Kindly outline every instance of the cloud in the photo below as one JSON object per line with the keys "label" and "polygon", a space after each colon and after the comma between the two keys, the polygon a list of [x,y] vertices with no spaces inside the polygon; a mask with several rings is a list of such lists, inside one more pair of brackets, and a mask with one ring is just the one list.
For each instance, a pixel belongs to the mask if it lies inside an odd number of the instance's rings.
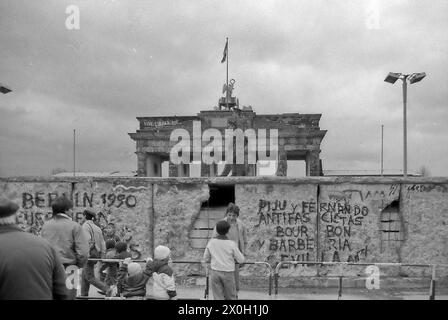
{"label": "cloud", "polygon": [[[447,118],[448,76],[445,71],[448,64],[448,4],[444,1],[312,1],[251,1],[237,2],[207,1],[89,1],[85,0],[36,2],[5,0],[0,3],[0,81],[13,88],[13,92],[0,98],[2,116],[0,120],[1,145],[0,169],[3,174],[47,174],[55,166],[70,167],[72,129],[76,128],[79,135],[79,168],[88,171],[103,169],[136,170],[135,144],[126,134],[138,128],[137,116],[192,115],[216,106],[225,78],[225,64],[220,64],[226,36],[230,38],[229,76],[236,79],[235,93],[243,105],[252,105],[258,114],[295,112],[306,113],[322,113],[321,129],[329,130],[321,147],[324,169],[377,169],[380,125],[385,124],[386,135],[387,167],[401,168],[402,130],[402,100],[400,84],[391,85],[382,81],[388,72],[427,72],[427,79],[408,87],[409,169],[417,169],[422,164],[426,164],[434,175],[448,175],[443,160],[448,154],[432,141],[444,144],[448,131],[444,123]],[[81,15],[80,30],[70,31],[65,28],[65,7],[70,4],[79,5]],[[368,27],[371,13],[378,13],[377,27]]]}

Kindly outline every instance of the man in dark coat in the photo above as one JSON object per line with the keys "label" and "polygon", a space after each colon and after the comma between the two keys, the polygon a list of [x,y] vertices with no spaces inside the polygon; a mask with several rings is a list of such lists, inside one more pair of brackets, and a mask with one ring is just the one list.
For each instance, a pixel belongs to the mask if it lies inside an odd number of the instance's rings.
{"label": "man in dark coat", "polygon": [[38,300],[67,299],[66,277],[64,269],[59,257],[53,247],[45,240],[32,234],[25,232],[16,225],[16,213],[19,208],[18,205],[6,199],[0,199],[0,300],[10,299],[15,300]]}

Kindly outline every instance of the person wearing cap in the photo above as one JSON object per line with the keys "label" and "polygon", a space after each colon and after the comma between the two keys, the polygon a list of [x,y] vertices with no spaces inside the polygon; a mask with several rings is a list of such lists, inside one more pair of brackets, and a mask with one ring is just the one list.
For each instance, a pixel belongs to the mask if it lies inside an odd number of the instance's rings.
{"label": "person wearing cap", "polygon": [[73,212],[73,202],[64,196],[62,196],[55,199],[51,205],[53,214],[53,218],[45,222],[41,231],[41,236],[50,242],[54,246],[61,257],[61,260],[65,268],[72,265],[82,268],[87,261],[88,255],[88,240],[86,235],[83,231],[80,224],[72,220]]}
{"label": "person wearing cap", "polygon": [[[64,196],[60,196],[53,201],[51,205],[53,214],[53,218],[45,222],[41,231],[41,236],[49,242],[56,250],[60,257],[62,263],[67,271],[68,266],[76,265],[79,268],[83,268],[87,261],[89,252],[89,248],[87,236],[82,229],[81,225],[72,220],[73,212],[73,202]],[[76,288],[72,288],[70,292],[70,298],[73,299],[76,297]]]}
{"label": "person wearing cap", "polygon": [[171,251],[168,247],[160,245],[155,248],[154,253],[154,260],[148,264],[147,268],[152,271],[153,283],[152,297],[155,299],[160,300],[176,299],[177,294],[176,291],[175,281],[172,268],[169,266]]}
{"label": "person wearing cap", "polygon": [[152,274],[152,270],[149,266],[152,261],[151,257],[146,259],[147,263],[145,270],[142,270],[140,264],[131,261],[131,257],[127,257],[121,264],[118,274],[117,291],[119,296],[122,296],[128,299],[138,298],[141,299],[146,296],[146,289],[147,283],[150,278]]}
{"label": "person wearing cap", "polygon": [[13,300],[37,300],[68,299],[68,293],[65,282],[66,278],[65,271],[57,252],[53,246],[46,240],[30,233],[24,232],[16,223],[16,213],[19,208],[17,204],[6,199],[0,199],[0,300],[12,299]]}
{"label": "person wearing cap", "polygon": [[[104,257],[106,253],[106,247],[102,231],[95,223],[96,215],[93,211],[86,209],[83,213],[84,221],[82,225],[82,228],[87,236],[90,250],[89,253],[89,258],[94,259],[98,259]],[[109,297],[112,292],[110,286],[95,277],[95,269],[96,261],[88,261],[84,268],[82,273],[81,290],[81,296],[88,296],[90,287],[91,284],[102,291],[99,291]]]}
{"label": "person wearing cap", "polygon": [[215,229],[216,229],[218,235],[210,240],[207,245],[203,255],[203,262],[206,263],[210,262],[211,271],[210,275],[212,292],[215,300],[237,300],[237,294],[235,276],[236,263],[244,263],[244,257],[238,248],[235,242],[227,237],[230,228],[230,224],[225,219],[217,222]]}
{"label": "person wearing cap", "polygon": [[[237,246],[240,251],[244,256],[246,255],[247,239],[247,229],[239,218],[239,207],[233,203],[229,203],[226,212],[225,216],[223,220],[228,222],[230,226],[229,232],[227,234],[227,238],[235,242]],[[240,265],[236,263],[235,270],[235,279],[236,291],[239,292],[239,271]],[[214,237],[218,236],[215,225],[213,236]]]}

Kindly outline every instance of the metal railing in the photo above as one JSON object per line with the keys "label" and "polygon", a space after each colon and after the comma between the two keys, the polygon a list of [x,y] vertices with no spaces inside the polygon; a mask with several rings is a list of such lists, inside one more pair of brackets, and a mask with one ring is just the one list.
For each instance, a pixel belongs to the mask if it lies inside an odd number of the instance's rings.
{"label": "metal railing", "polygon": [[[271,265],[267,262],[261,261],[257,261],[253,262],[244,262],[239,265],[262,265],[268,268],[269,274],[269,284],[268,293],[270,297],[272,294],[273,280],[274,274],[274,270]],[[206,286],[204,294],[204,298],[207,299],[209,298],[209,275],[208,268],[209,262],[206,265],[206,270],[205,274],[206,280]],[[89,258],[88,261],[99,262],[123,262],[125,259],[117,259],[95,258]],[[203,265],[205,262],[201,261],[175,260],[172,261],[172,264],[199,264]],[[114,298],[119,300],[121,297],[84,297],[78,296],[77,299],[89,299],[96,300],[109,299]],[[145,263],[148,261],[139,259],[140,260],[132,260],[131,258],[131,262],[141,263]]]}
{"label": "metal railing", "polygon": [[[397,263],[367,263],[345,262],[335,262],[299,261],[282,261],[277,264],[274,271],[275,291],[275,295],[277,298],[278,292],[279,272],[281,267],[288,264],[299,265],[333,266],[337,265],[342,266],[383,266],[410,267],[427,268],[431,268],[431,275],[429,295],[429,300],[435,300],[436,292],[436,268],[441,267],[448,267],[448,264],[419,264]],[[345,276],[341,275],[337,277],[339,279],[338,284],[338,300],[342,299],[343,277]]]}

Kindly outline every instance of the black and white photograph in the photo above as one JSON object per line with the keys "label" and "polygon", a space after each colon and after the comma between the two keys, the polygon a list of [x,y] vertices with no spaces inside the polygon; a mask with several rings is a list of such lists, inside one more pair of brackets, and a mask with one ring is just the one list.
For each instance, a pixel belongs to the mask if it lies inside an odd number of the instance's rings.
{"label": "black and white photograph", "polygon": [[274,302],[348,300],[448,300],[448,2],[444,0],[260,0],[256,1],[180,0],[0,0],[0,300],[72,300],[85,306],[101,300],[120,305],[121,301],[140,300],[137,304],[173,301],[166,315],[188,318],[273,318],[281,310]]}

